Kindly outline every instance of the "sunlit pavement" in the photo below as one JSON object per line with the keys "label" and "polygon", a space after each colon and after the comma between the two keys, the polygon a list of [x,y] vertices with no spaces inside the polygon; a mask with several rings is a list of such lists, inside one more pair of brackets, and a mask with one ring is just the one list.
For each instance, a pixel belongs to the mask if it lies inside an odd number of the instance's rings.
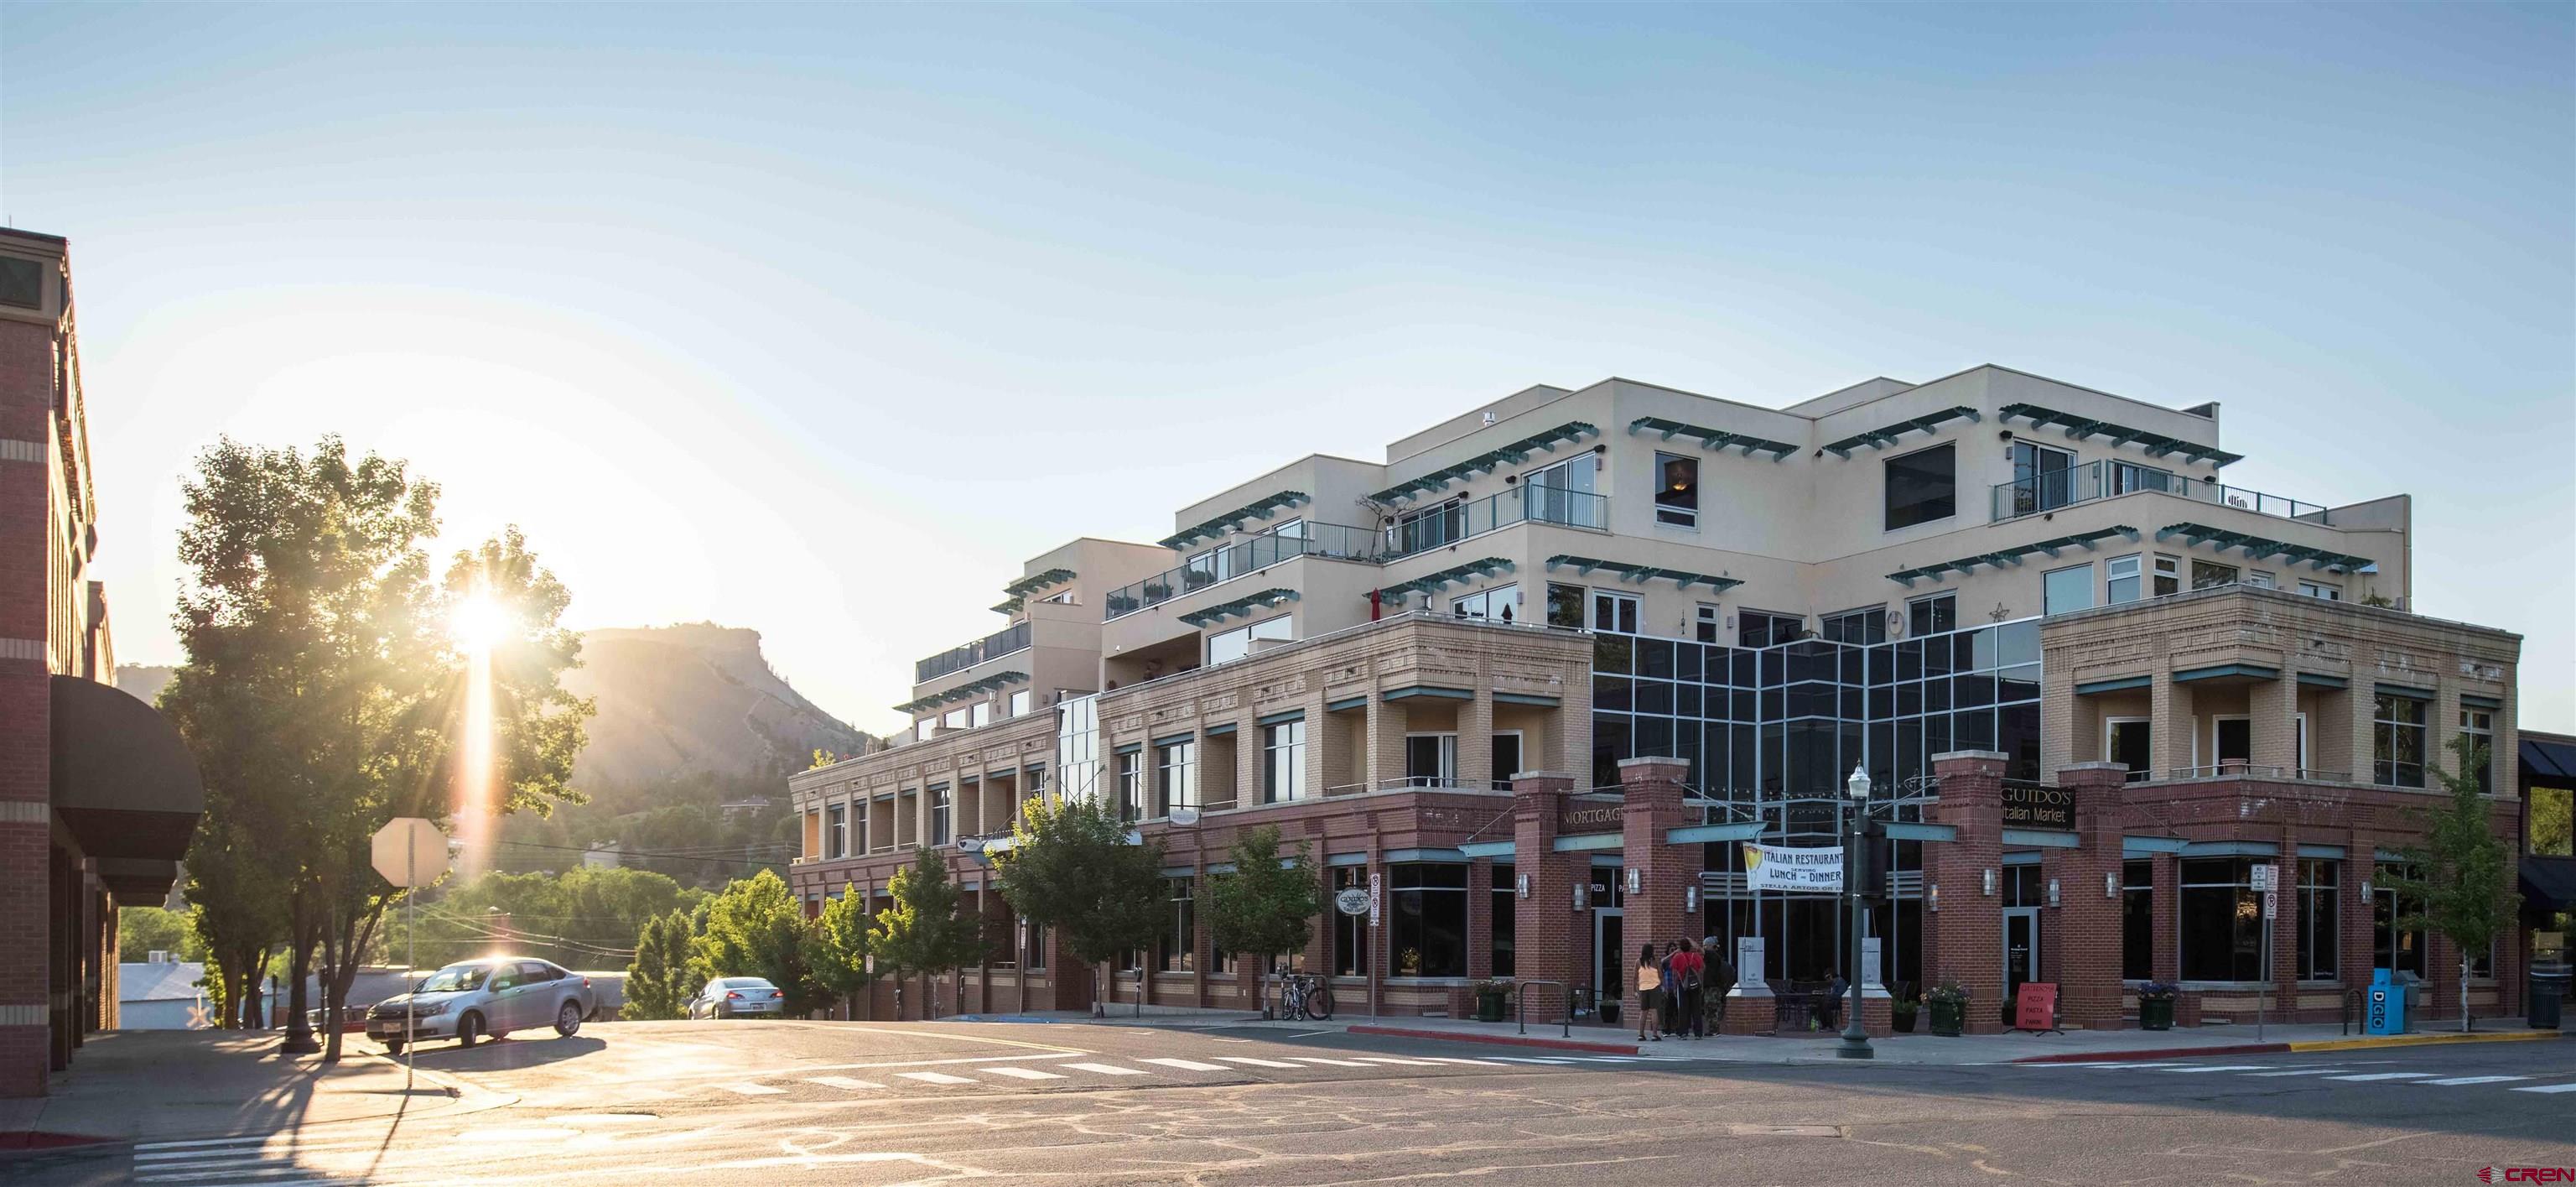
{"label": "sunlit pavement", "polygon": [[1987,1182],[2013,1176],[2067,1182],[2471,1183],[2482,1166],[2576,1165],[2576,1046],[2523,1043],[2354,1052],[2055,1066],[1741,1066],[1279,1030],[1187,1031],[1071,1025],[736,1023],[594,1025],[574,1039],[515,1039],[466,1050],[435,1044],[420,1054],[422,1069],[512,1099],[505,1107],[401,1123],[357,1122],[0,1161],[0,1182],[194,1184],[630,1182],[895,1184],[975,1176],[1134,1183],[1317,1184],[1470,1176],[1478,1183]]}

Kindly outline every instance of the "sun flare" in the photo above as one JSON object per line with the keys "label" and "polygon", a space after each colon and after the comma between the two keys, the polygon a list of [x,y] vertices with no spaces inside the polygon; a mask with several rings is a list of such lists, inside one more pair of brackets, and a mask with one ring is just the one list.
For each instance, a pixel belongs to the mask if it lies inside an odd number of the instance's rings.
{"label": "sun flare", "polygon": [[506,636],[510,626],[508,614],[496,601],[480,593],[468,597],[454,606],[450,614],[449,635],[460,645],[470,651],[480,652],[489,650]]}

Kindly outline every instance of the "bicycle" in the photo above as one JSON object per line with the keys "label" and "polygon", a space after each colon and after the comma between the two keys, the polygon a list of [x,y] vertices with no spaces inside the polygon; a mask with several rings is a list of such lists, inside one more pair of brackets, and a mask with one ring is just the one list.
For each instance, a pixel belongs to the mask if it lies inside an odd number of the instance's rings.
{"label": "bicycle", "polygon": [[1289,974],[1281,977],[1282,999],[1279,1016],[1285,1020],[1327,1021],[1332,1017],[1333,1005],[1329,983],[1324,977],[1308,974]]}

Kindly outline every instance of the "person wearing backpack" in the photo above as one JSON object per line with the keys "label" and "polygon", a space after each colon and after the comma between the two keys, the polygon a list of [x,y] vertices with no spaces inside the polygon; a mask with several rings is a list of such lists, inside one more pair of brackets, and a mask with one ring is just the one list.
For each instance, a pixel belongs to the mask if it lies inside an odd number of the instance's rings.
{"label": "person wearing backpack", "polygon": [[1680,950],[1673,959],[1673,967],[1680,991],[1681,1007],[1676,1029],[1691,1038],[1705,1037],[1704,1008],[1705,961],[1694,942],[1686,939],[1680,942]]}

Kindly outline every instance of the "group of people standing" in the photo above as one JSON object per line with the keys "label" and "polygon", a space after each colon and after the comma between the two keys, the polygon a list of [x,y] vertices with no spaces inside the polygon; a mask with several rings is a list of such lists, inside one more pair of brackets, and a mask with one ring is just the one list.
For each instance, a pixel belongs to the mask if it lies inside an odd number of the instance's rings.
{"label": "group of people standing", "polygon": [[1696,1039],[1721,1032],[1726,997],[1736,984],[1736,973],[1714,936],[1698,943],[1686,938],[1667,942],[1659,956],[1652,941],[1641,945],[1634,973],[1640,1004],[1638,1023],[1638,1041],[1661,1041],[1667,1034]]}

